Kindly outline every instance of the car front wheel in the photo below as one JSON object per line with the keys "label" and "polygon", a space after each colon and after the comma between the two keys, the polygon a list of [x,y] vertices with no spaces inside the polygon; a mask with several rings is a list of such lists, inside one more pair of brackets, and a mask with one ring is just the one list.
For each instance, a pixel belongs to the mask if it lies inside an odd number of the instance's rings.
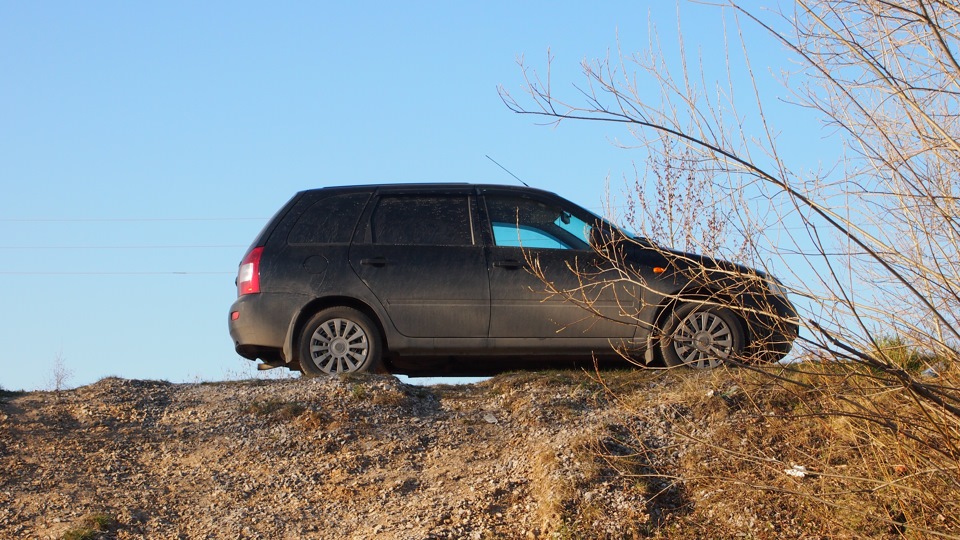
{"label": "car front wheel", "polygon": [[310,319],[303,329],[300,346],[300,365],[305,375],[312,376],[359,372],[376,372],[379,368],[381,357],[381,339],[377,328],[367,316],[355,309],[344,307],[335,307],[322,310]]}
{"label": "car front wheel", "polygon": [[666,330],[660,342],[661,353],[667,367],[686,366],[696,369],[705,369],[717,367],[726,361],[737,357],[742,353],[745,341],[743,328],[738,318],[728,309],[717,306],[695,303],[686,303],[675,310],[665,326]]}

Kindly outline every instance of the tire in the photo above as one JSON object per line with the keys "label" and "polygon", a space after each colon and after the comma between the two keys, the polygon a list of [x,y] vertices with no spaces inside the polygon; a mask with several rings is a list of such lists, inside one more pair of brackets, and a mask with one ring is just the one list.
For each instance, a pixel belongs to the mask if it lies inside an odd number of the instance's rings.
{"label": "tire", "polygon": [[380,369],[382,351],[382,341],[378,328],[366,315],[355,309],[346,307],[332,307],[320,311],[309,320],[302,330],[300,341],[300,365],[305,376],[319,376],[343,373],[376,372]]}
{"label": "tire", "polygon": [[664,328],[666,329],[660,341],[660,352],[667,367],[685,366],[695,369],[708,369],[718,367],[729,359],[735,360],[742,355],[745,343],[744,331],[741,322],[730,310],[722,307],[695,303],[685,303],[674,311]]}

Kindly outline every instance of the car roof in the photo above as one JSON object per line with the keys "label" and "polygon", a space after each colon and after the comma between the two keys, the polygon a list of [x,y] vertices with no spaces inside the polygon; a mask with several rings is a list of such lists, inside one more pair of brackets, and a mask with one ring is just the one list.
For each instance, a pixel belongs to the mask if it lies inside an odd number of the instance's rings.
{"label": "car roof", "polygon": [[523,186],[496,184],[477,184],[465,182],[449,182],[447,183],[390,183],[357,185],[329,186],[305,190],[300,193],[327,191],[376,191],[403,192],[464,190],[475,191],[493,190],[498,191],[511,191],[521,193],[538,193],[556,196],[553,192],[545,190]]}

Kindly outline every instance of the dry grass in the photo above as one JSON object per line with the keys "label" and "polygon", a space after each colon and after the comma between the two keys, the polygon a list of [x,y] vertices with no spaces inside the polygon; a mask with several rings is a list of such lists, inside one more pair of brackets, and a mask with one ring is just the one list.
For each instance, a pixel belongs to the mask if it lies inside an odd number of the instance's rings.
{"label": "dry grass", "polygon": [[[648,490],[652,502],[673,489],[672,505],[660,519],[656,534],[672,535],[749,529],[773,536],[793,536],[798,531],[815,538],[899,537],[918,538],[960,535],[960,479],[956,452],[950,447],[960,439],[930,428],[935,422],[948,427],[950,420],[914,398],[903,388],[880,387],[858,366],[808,362],[785,366],[773,366],[759,370],[723,369],[710,372],[660,375],[676,379],[656,394],[659,408],[670,421],[669,432],[675,445],[655,446],[640,438],[640,430],[620,432],[614,440],[619,452],[610,452],[611,443],[599,441],[594,451],[622,474],[663,489]],[[653,405],[640,387],[632,391],[617,376],[603,378],[630,417],[648,419]],[[949,385],[957,382],[956,373],[940,373],[939,384]]]}

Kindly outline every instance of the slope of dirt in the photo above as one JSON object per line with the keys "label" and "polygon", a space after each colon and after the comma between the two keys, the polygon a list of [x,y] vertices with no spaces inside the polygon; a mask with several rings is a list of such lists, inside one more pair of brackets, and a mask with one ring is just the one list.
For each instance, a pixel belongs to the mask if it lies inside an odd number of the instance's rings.
{"label": "slope of dirt", "polygon": [[[812,537],[812,528],[772,493],[737,501],[721,491],[697,490],[673,480],[687,474],[679,468],[690,459],[691,426],[709,426],[736,436],[736,422],[755,423],[764,416],[732,409],[718,376],[689,373],[628,373],[616,375],[612,393],[583,372],[509,373],[472,386],[407,386],[389,375],[187,384],[109,378],[76,390],[8,395],[0,406],[0,538],[132,538],[309,538],[328,539],[730,537]],[[697,403],[682,403],[678,396],[697,396]],[[92,525],[90,516],[107,516],[103,523]],[[686,431],[682,438],[675,432],[681,423]],[[783,474],[775,481],[797,481]],[[789,456],[778,457],[789,467]]]}

